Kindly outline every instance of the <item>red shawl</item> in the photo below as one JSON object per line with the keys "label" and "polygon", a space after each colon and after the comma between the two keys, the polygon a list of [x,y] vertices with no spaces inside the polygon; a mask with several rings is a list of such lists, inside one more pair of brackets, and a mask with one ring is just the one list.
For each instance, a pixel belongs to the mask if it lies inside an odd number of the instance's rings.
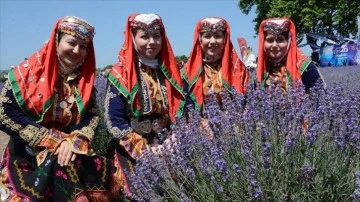
{"label": "red shawl", "polygon": [[[228,23],[224,20],[226,25],[225,32],[225,36],[226,36],[220,71],[224,80],[224,84],[226,88],[230,91],[233,86],[238,93],[245,93],[247,85],[249,78],[249,74],[243,63],[239,59],[230,39],[230,27]],[[188,60],[183,69],[182,75],[189,85],[189,93],[195,104],[197,109],[201,108],[204,102],[203,87],[203,78],[200,76],[203,70],[203,58],[201,46],[199,39],[202,27],[202,20],[199,20],[196,25],[194,34],[194,38],[193,47]]]}
{"label": "red shawl", "polygon": [[[41,122],[47,109],[52,105],[52,96],[53,96],[59,74],[59,67],[56,44],[58,27],[62,20],[62,17],[56,23],[51,33],[50,38],[40,50],[36,52],[27,59],[21,63],[9,73],[9,79],[11,83],[15,97],[19,105],[25,113],[37,122]],[[87,56],[80,68],[81,75],[77,87],[77,92],[76,101],[81,115],[84,115],[86,109],[89,103],[92,92],[95,77],[96,69],[94,48],[92,42],[90,42]]]}
{"label": "red shawl", "polygon": [[[129,100],[132,106],[132,111],[135,116],[140,116],[140,99],[138,90],[139,86],[135,62],[136,52],[133,42],[133,38],[131,27],[131,23],[138,14],[131,14],[128,18],[125,30],[125,40],[123,45],[119,52],[118,56],[119,62],[113,65],[113,66],[109,73],[108,78],[111,83],[119,90],[119,92]],[[161,35],[163,40],[161,50],[159,54],[160,69],[164,74],[166,78],[165,83],[167,90],[169,105],[169,115],[172,121],[175,122],[175,117],[182,115],[184,103],[184,98],[183,87],[179,69],[172,49],[166,34],[164,26],[161,26]]]}
{"label": "red shawl", "polygon": [[[271,22],[275,26],[281,27],[285,23],[289,23],[290,41],[289,49],[287,55],[286,64],[286,68],[290,76],[292,81],[301,81],[301,77],[300,68],[308,58],[297,48],[296,32],[296,28],[294,23],[290,19],[286,18],[271,18],[262,21],[260,25],[259,32],[259,45],[258,52],[257,75],[257,81],[260,82],[264,81],[264,76],[267,71],[267,60],[266,55],[264,51],[264,43],[266,35],[264,28],[265,24]],[[281,24],[275,24],[278,22],[284,22]]]}

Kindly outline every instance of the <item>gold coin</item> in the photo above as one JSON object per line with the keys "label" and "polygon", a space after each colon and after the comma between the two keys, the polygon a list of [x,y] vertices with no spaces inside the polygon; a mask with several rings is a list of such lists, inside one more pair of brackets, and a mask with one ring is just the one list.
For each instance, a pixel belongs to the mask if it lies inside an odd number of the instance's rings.
{"label": "gold coin", "polygon": [[67,98],[68,103],[73,103],[75,100],[74,96],[72,94],[71,96]]}
{"label": "gold coin", "polygon": [[67,108],[67,104],[68,105],[66,101],[61,101],[60,103],[60,107],[63,109]]}

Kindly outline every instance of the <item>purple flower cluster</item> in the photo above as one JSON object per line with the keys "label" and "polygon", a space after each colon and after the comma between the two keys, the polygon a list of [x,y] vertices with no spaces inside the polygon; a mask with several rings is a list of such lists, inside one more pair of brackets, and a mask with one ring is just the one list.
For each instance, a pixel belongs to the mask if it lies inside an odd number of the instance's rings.
{"label": "purple flower cluster", "polygon": [[[164,150],[161,156],[154,154],[148,154],[141,159],[136,166],[136,172],[131,178],[136,182],[138,191],[134,197],[140,201],[209,201],[254,200],[258,201],[299,200],[310,198],[316,201],[349,201],[351,197],[356,198],[359,191],[359,176],[354,177],[353,173],[360,168],[359,162],[360,156],[360,85],[355,85],[350,89],[343,90],[341,84],[324,89],[320,85],[313,88],[310,94],[306,94],[302,85],[299,84],[283,93],[275,84],[271,90],[258,89],[250,87],[246,95],[235,95],[228,92],[221,92],[221,99],[216,95],[211,95],[207,100],[202,114],[189,106],[189,119],[179,118],[172,128],[177,140],[170,151]],[[212,136],[201,127],[201,119],[206,119],[211,129]]]}
{"label": "purple flower cluster", "polygon": [[95,87],[96,95],[96,100],[98,105],[102,107],[102,109],[103,109],[105,98],[107,83],[107,78],[103,75],[98,75],[95,80],[94,87]]}
{"label": "purple flower cluster", "polygon": [[355,191],[352,193],[351,198],[355,201],[360,201],[360,170],[356,170],[358,171],[355,171],[355,176],[356,180],[355,185],[356,183],[355,187]]}
{"label": "purple flower cluster", "polygon": [[305,162],[303,166],[301,168],[302,175],[304,180],[304,185],[306,189],[309,189],[311,184],[312,179],[314,174],[314,170],[312,166],[307,162]]}

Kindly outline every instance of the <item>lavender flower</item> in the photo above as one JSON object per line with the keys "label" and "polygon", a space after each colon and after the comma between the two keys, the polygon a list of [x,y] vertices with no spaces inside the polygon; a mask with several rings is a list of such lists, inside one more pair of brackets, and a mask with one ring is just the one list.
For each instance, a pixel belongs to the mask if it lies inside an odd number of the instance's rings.
{"label": "lavender flower", "polygon": [[301,168],[302,175],[304,179],[304,185],[306,189],[309,189],[311,184],[314,173],[314,170],[312,166],[307,163],[304,163],[304,164]]}
{"label": "lavender flower", "polygon": [[[136,186],[139,191],[134,193],[138,201],[248,201],[252,200],[261,201],[300,201],[306,198],[315,201],[342,201],[359,200],[359,173],[354,177],[353,173],[359,170],[360,148],[360,86],[355,77],[352,84],[338,82],[334,85],[329,82],[327,89],[317,85],[311,89],[310,94],[305,94],[304,88],[299,83],[295,88],[291,87],[283,93],[279,85],[271,84],[270,90],[250,86],[246,95],[230,94],[226,92],[221,92],[221,104],[215,95],[210,96],[206,103],[205,110],[203,114],[189,106],[189,119],[180,118],[171,127],[178,140],[178,144],[174,145],[174,152],[164,151],[162,158],[150,155],[141,159],[136,166],[136,171],[133,177],[137,179]],[[205,115],[214,134],[212,138],[203,130],[199,127],[201,115]],[[360,76],[360,71],[350,71],[355,75]]]}
{"label": "lavender flower", "polygon": [[94,85],[95,86],[96,96],[97,99],[96,100],[98,105],[102,107],[104,106],[105,94],[106,94],[107,82],[107,78],[104,76],[100,75],[96,77]]}
{"label": "lavender flower", "polygon": [[355,171],[355,179],[356,177],[355,185],[355,189],[351,196],[351,198],[355,201],[360,201],[360,170],[356,170],[358,171]]}

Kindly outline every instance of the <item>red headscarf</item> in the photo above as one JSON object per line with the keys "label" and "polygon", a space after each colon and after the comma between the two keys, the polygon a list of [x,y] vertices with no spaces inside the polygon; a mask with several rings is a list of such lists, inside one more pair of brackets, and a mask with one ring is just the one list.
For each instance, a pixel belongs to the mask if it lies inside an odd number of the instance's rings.
{"label": "red headscarf", "polygon": [[[140,14],[131,14],[128,18],[125,30],[125,40],[123,45],[118,54],[118,63],[114,64],[109,74],[108,79],[119,91],[125,97],[132,103],[132,111],[135,116],[140,116],[140,101],[138,89],[139,89],[139,85],[135,63],[136,51],[133,42],[133,36],[131,26],[135,23],[142,23],[140,22],[134,22],[135,17]],[[160,30],[162,38],[162,46],[159,55],[160,68],[166,77],[165,84],[166,85],[169,103],[169,115],[172,121],[175,122],[175,117],[182,115],[184,103],[184,97],[182,81],[180,74],[172,48],[166,34],[165,29],[160,17],[157,15],[158,23],[161,23]]]}
{"label": "red headscarf", "polygon": [[[249,74],[243,63],[239,59],[237,54],[230,39],[230,27],[226,20],[216,17],[212,17],[221,20],[225,23],[225,42],[223,51],[223,55],[221,61],[221,67],[220,71],[224,80],[225,87],[230,90],[233,86],[238,93],[245,93],[247,84],[249,79]],[[188,60],[183,69],[182,72],[183,77],[186,79],[189,85],[189,92],[190,96],[195,103],[195,107],[199,109],[203,104],[204,100],[203,93],[203,79],[200,75],[203,70],[203,55],[201,45],[199,39],[204,21],[209,18],[205,18],[198,21],[195,28],[194,34],[194,38],[193,47]]]}
{"label": "red headscarf", "polygon": [[267,68],[267,60],[266,55],[264,51],[264,43],[267,29],[269,29],[273,32],[277,33],[281,33],[285,31],[289,31],[289,46],[286,61],[286,69],[289,73],[292,81],[301,81],[301,77],[300,68],[307,58],[297,47],[296,32],[296,28],[294,23],[288,18],[271,18],[262,21],[260,25],[259,32],[259,45],[258,52],[257,75],[257,81],[262,82],[264,78],[264,74],[268,71]]}
{"label": "red headscarf", "polygon": [[[34,120],[38,122],[41,122],[47,109],[52,105],[52,99],[59,74],[59,65],[57,53],[57,33],[62,22],[66,20],[67,23],[71,22],[85,27],[92,28],[91,30],[85,30],[87,35],[77,36],[89,42],[88,47],[88,52],[83,64],[79,67],[81,74],[78,82],[76,100],[80,114],[84,115],[86,109],[89,103],[92,92],[96,70],[94,47],[92,42],[92,38],[94,34],[94,28],[85,21],[76,17],[71,16],[67,16],[57,21],[51,33],[50,38],[41,49],[24,61],[9,73],[9,79],[11,83],[15,97],[23,111]],[[74,30],[74,33],[80,30]]]}

